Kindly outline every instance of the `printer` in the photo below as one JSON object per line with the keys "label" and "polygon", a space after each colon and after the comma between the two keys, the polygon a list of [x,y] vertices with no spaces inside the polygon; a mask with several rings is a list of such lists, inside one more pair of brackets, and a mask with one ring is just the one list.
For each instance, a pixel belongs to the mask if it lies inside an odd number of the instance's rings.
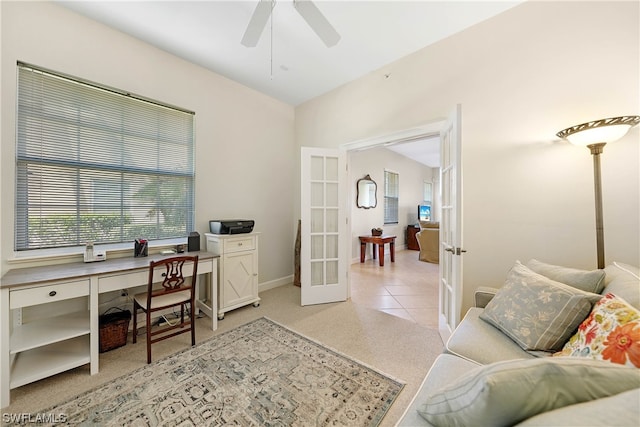
{"label": "printer", "polygon": [[232,234],[249,233],[253,230],[254,224],[254,220],[246,220],[236,219],[232,220],[209,220],[210,232],[214,234]]}

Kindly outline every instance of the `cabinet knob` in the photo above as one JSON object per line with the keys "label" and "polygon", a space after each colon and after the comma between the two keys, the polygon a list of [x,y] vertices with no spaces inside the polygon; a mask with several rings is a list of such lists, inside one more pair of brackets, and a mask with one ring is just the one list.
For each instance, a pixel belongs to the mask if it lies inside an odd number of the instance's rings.
{"label": "cabinet knob", "polygon": [[55,291],[50,291],[49,294],[49,296],[53,297],[54,296],[58,293]]}

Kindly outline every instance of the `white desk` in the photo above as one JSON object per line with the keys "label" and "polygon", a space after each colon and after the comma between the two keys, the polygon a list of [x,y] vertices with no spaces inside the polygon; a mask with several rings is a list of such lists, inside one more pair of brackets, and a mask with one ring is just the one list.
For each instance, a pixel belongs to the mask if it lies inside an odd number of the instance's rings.
{"label": "white desk", "polygon": [[[149,263],[173,255],[153,255],[140,258],[121,258],[93,263],[76,263],[8,270],[0,282],[0,408],[10,404],[10,389],[15,388],[76,367],[90,363],[91,375],[97,374],[99,367],[99,294],[147,284]],[[207,275],[207,300],[200,299],[200,290],[197,286],[196,308],[202,310],[211,320],[211,330],[217,330],[217,256],[207,252],[190,252],[185,255],[199,255],[198,275]],[[36,306],[42,306],[29,322],[22,322],[22,309]],[[66,308],[59,312],[56,304],[65,303],[73,309]]]}

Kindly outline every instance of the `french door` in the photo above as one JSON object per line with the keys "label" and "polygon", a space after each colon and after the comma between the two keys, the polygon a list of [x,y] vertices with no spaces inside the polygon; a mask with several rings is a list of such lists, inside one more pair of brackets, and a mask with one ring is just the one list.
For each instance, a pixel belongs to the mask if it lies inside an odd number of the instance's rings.
{"label": "french door", "polygon": [[461,310],[462,294],[462,273],[464,248],[462,250],[462,211],[461,136],[461,106],[458,105],[447,121],[446,126],[440,131],[441,141],[441,166],[440,170],[441,196],[440,245],[439,294],[439,331],[445,343],[459,322]]}
{"label": "french door", "polygon": [[302,147],[301,152],[301,250],[300,254],[301,264],[301,305],[308,305],[347,300],[347,275],[348,253],[346,214],[346,156],[343,150],[334,149]]}

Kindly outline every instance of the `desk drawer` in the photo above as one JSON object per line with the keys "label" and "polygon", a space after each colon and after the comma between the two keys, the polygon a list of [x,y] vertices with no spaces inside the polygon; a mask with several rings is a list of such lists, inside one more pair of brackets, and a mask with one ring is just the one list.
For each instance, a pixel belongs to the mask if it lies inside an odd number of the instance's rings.
{"label": "desk drawer", "polygon": [[255,236],[244,236],[241,237],[225,239],[224,244],[224,252],[229,253],[245,251],[254,250],[256,247]]}
{"label": "desk drawer", "polygon": [[69,299],[84,296],[88,296],[90,292],[89,280],[81,280],[73,282],[67,282],[25,289],[13,290],[10,293],[10,308],[12,309]]}
{"label": "desk drawer", "polygon": [[[98,285],[99,293],[114,291],[131,288],[133,287],[146,285],[148,281],[149,271],[147,267],[145,269],[124,273],[105,276],[101,276],[98,281]],[[198,262],[198,274],[209,273],[212,271],[212,259]],[[184,267],[184,274],[187,276],[191,276],[193,269],[191,264]],[[164,267],[158,270],[157,268],[154,276],[157,282],[161,280],[160,274],[164,271]]]}

